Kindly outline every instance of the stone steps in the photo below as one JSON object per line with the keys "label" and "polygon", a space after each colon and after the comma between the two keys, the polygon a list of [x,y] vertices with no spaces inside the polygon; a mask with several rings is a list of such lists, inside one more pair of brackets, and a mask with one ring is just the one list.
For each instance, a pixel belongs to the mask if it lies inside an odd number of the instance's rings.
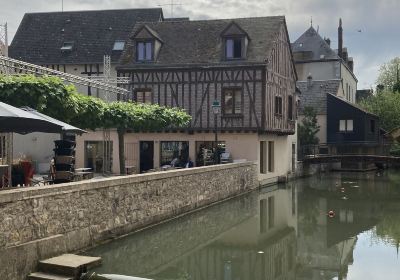
{"label": "stone steps", "polygon": [[29,280],[73,280],[73,278],[68,276],[63,276],[52,274],[40,272],[33,272],[35,273],[31,273],[28,277]]}
{"label": "stone steps", "polygon": [[97,257],[80,256],[71,254],[65,254],[63,255],[45,260],[39,261],[38,267],[39,271],[31,274],[28,277],[28,279],[37,280],[37,279],[60,280],[78,280],[82,273],[87,272],[91,267],[97,266],[101,264],[101,258]]}

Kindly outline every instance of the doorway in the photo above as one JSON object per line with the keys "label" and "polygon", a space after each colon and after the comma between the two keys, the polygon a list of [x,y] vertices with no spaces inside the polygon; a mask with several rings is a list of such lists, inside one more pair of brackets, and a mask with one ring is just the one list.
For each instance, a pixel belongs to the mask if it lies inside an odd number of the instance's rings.
{"label": "doorway", "polygon": [[140,141],[140,173],[142,173],[149,170],[154,168],[154,142],[152,141]]}
{"label": "doorway", "polygon": [[[111,170],[112,164],[112,152],[113,154],[112,145],[112,141],[107,142],[108,149],[105,149],[105,141],[85,141],[85,167],[90,168],[95,173],[103,173],[103,171]],[[109,166],[104,166],[105,164],[104,160],[105,152],[107,152],[106,157],[110,159]]]}

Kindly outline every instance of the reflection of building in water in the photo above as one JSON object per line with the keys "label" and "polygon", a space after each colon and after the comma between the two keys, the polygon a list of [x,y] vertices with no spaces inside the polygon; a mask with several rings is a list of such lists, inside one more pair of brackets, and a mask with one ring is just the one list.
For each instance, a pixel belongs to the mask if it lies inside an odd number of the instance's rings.
{"label": "reflection of building in water", "polygon": [[295,279],[296,255],[296,226],[297,222],[296,193],[289,188],[260,193],[257,199],[257,214],[244,221],[222,234],[216,239],[207,244],[202,244],[195,250],[183,256],[171,264],[145,276],[152,278],[169,279],[185,279],[198,280],[203,279],[234,280]]}
{"label": "reflection of building in water", "polygon": [[[371,203],[366,203],[365,198],[356,182],[346,179],[346,177],[338,177],[333,180],[322,180],[328,184],[322,185],[317,182],[309,181],[311,188],[305,188],[300,195],[302,202],[299,209],[298,224],[298,256],[299,268],[297,274],[297,279],[334,279],[332,278],[342,279],[346,277],[349,265],[353,263],[353,252],[357,239],[359,233],[370,229],[377,224],[382,215],[381,206],[381,202],[371,200]],[[333,211],[335,217],[329,217],[328,212]]]}

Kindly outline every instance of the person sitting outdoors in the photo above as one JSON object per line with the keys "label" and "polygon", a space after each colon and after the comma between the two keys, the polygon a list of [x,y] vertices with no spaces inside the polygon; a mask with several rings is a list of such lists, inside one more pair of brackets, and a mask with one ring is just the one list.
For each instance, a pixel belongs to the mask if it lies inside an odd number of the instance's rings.
{"label": "person sitting outdoors", "polygon": [[186,168],[190,168],[194,167],[194,163],[192,161],[190,157],[189,157],[184,167]]}

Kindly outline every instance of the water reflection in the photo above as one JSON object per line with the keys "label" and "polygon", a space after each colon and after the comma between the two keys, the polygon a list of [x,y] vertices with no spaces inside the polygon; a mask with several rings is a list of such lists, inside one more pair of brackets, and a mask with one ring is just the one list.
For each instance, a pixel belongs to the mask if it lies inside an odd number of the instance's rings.
{"label": "water reflection", "polygon": [[361,273],[368,268],[372,268],[381,273],[390,266],[393,276],[385,272],[385,279],[396,279],[400,271],[400,263],[395,254],[383,253],[384,258],[391,259],[383,264],[371,263],[376,249],[382,254],[382,250],[395,253],[400,239],[400,180],[395,173],[379,174],[345,174],[335,173],[311,178],[271,190],[263,190],[235,199],[156,227],[98,247],[87,253],[103,256],[103,266],[96,271],[100,273],[111,273],[145,277],[153,279],[230,280],[301,279],[368,279]]}

